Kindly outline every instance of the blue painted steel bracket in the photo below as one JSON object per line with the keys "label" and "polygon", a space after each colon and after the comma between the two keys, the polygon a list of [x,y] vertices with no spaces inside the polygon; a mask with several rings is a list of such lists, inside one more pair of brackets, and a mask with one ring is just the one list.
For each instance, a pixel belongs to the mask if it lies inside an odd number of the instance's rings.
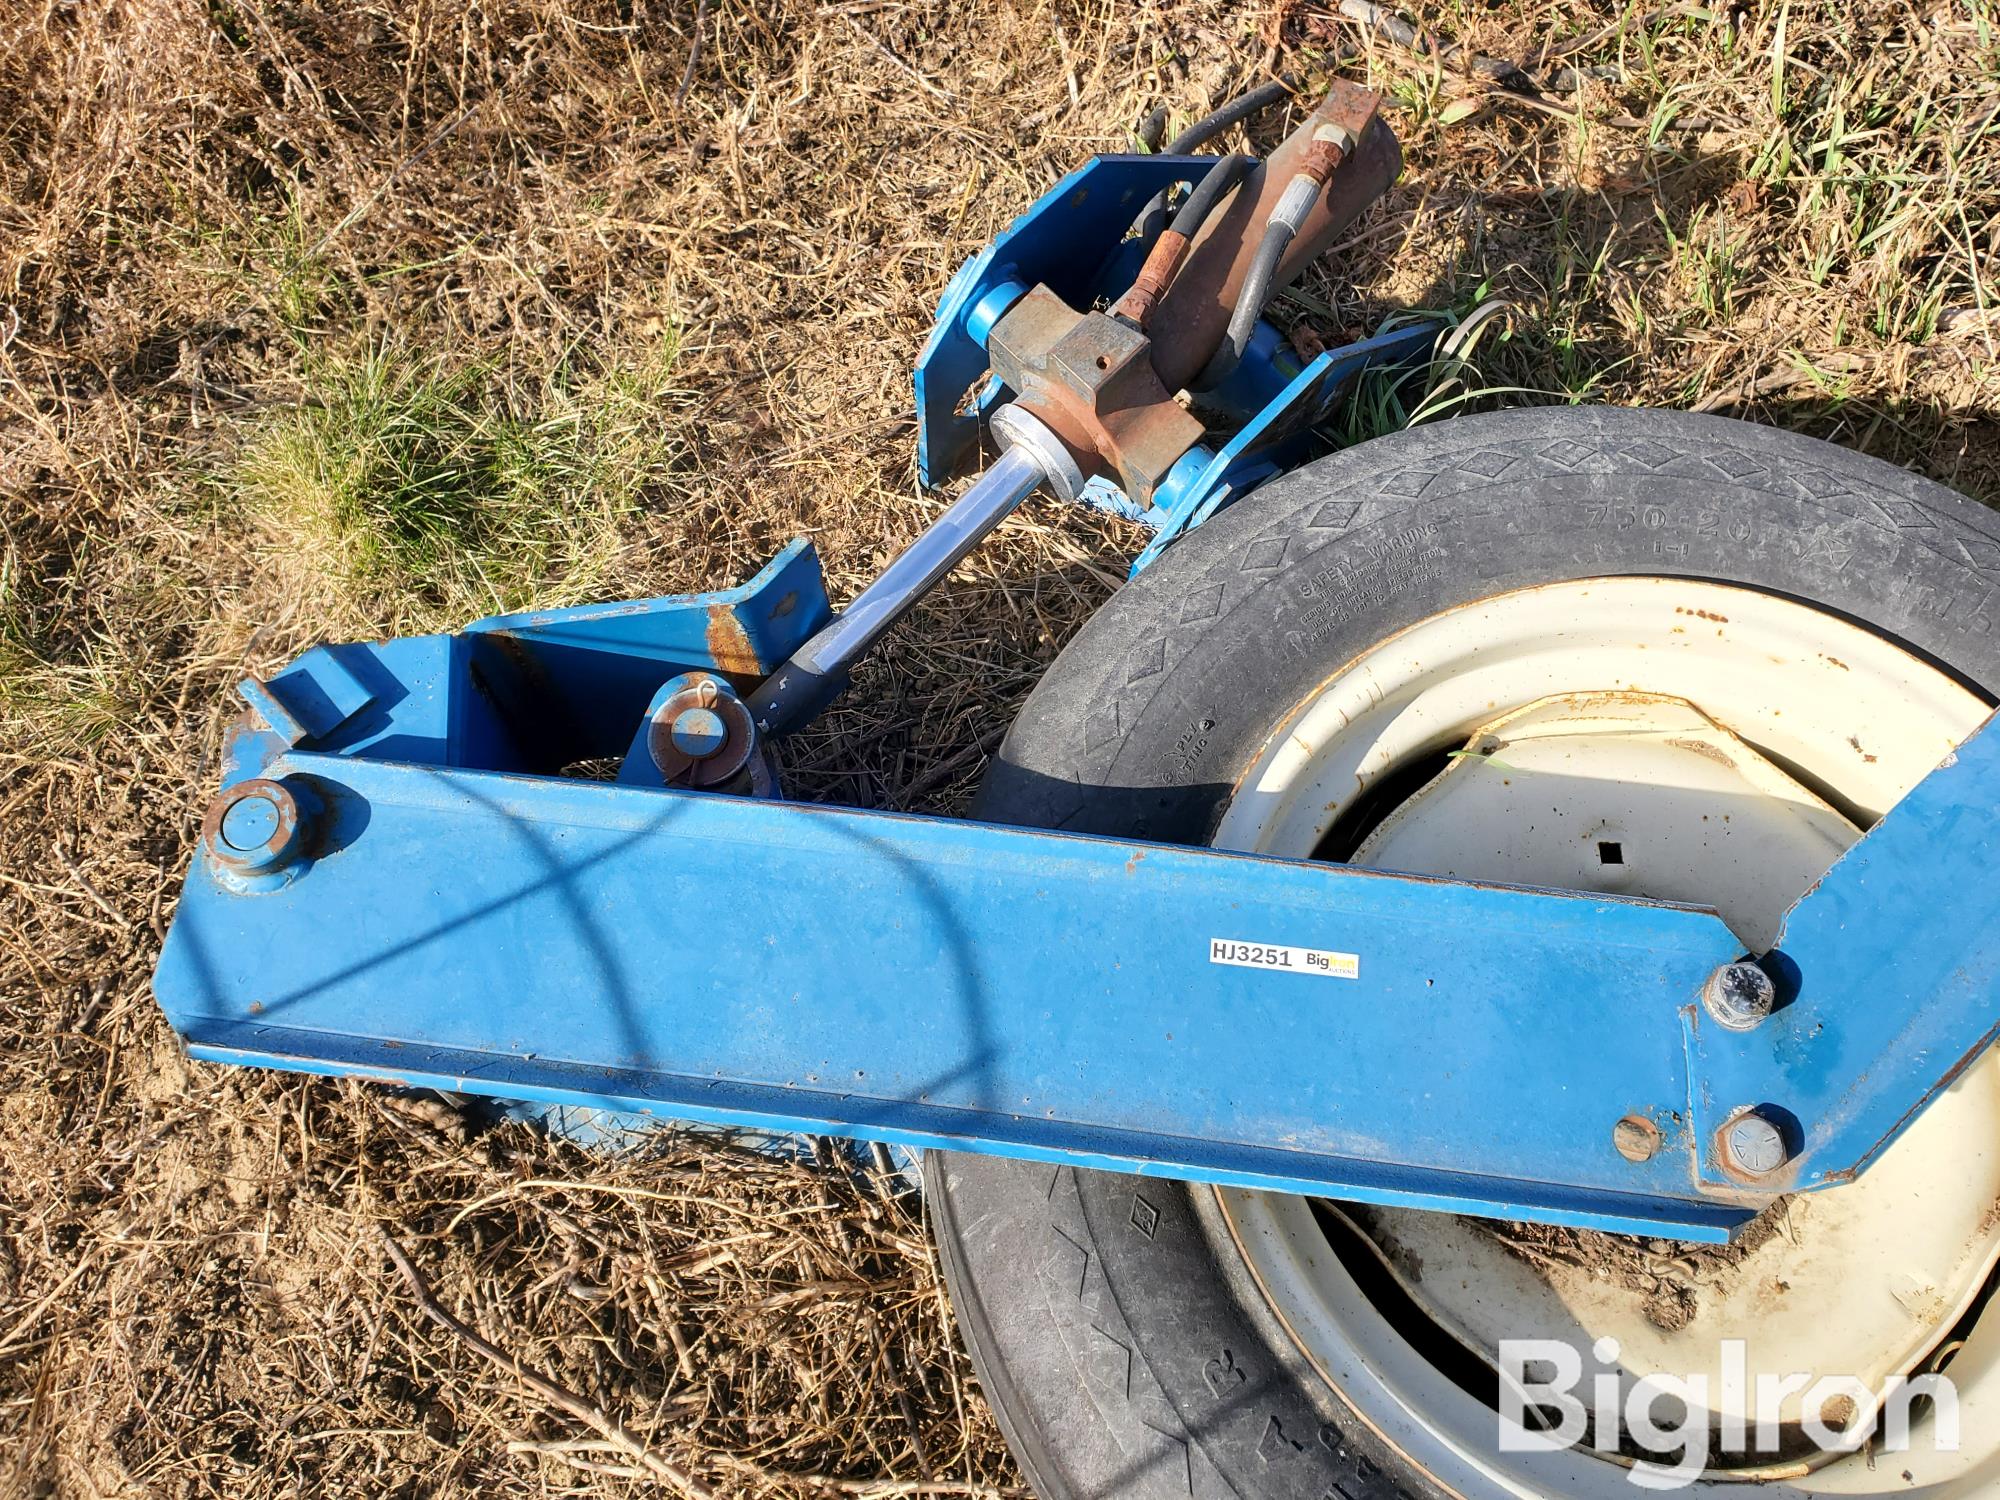
{"label": "blue painted steel bracket", "polygon": [[652,695],[666,680],[688,669],[713,669],[747,687],[773,669],[831,617],[816,554],[809,540],[797,539],[743,585],[719,591],[493,617],[477,621],[462,632],[312,648],[269,680],[247,679],[238,689],[253,713],[240,721],[226,743],[223,786],[257,775],[279,753],[299,749],[434,765],[551,773],[575,761],[622,755]]}
{"label": "blue painted steel bracket", "polygon": [[1370,366],[1406,363],[1428,354],[1446,325],[1438,321],[1417,321],[1379,332],[1369,339],[1320,354],[1286,384],[1218,453],[1197,447],[1171,472],[1156,501],[1163,511],[1155,537],[1134,562],[1130,572],[1136,577],[1175,541],[1261,482],[1298,464],[1312,428],[1325,419],[1352,379]]}
{"label": "blue painted steel bracket", "polygon": [[[1087,308],[1124,292],[1141,261],[1139,241],[1124,237],[1144,205],[1157,193],[1198,180],[1215,157],[1112,155],[1094,158],[1063,179],[958,271],[947,286],[914,373],[919,480],[929,488],[948,480],[977,442],[982,422],[1010,393],[993,377],[972,395],[972,385],[988,372],[987,337],[1005,310],[1036,284],[1045,284],[1072,307]],[[1231,379],[1202,398],[1203,407],[1245,424],[1220,452],[1194,449],[1149,507],[1100,476],[1087,482],[1079,501],[1147,525],[1158,533],[1133,566],[1136,575],[1177,537],[1302,456],[1307,431],[1323,419],[1353,376],[1370,365],[1410,361],[1428,350],[1442,327],[1437,322],[1412,322],[1318,357],[1305,366],[1279,330],[1262,321]]]}
{"label": "blue painted steel bracket", "polygon": [[[1755,1029],[1738,1033],[1716,1026],[1694,1007],[1685,1020],[1690,1076],[1700,1084],[1688,1102],[1699,1140],[1709,1140],[1728,1116],[1753,1103],[1780,1127],[1793,1154],[1787,1186],[1809,1190],[1848,1182],[1876,1158],[1922,1108],[1978,1058],[2000,1033],[2000,884],[1991,875],[2000,847],[2000,733],[1991,719],[1905,797],[1790,910],[1766,967],[1779,982],[1780,1007]],[[1702,1158],[1703,1181],[1729,1183],[1727,1168],[1710,1153]]]}
{"label": "blue painted steel bracket", "polygon": [[1088,310],[1099,298],[1123,293],[1139,269],[1138,241],[1123,238],[1148,201],[1176,184],[1190,184],[1214,164],[1215,157],[1119,154],[1095,157],[1065,177],[955,273],[941,298],[934,327],[915,365],[919,479],[928,488],[947,481],[976,444],[982,420],[1001,395],[997,382],[990,382],[968,407],[965,397],[987,369],[986,336],[1006,306],[1037,284],[1045,284],[1072,307]]}

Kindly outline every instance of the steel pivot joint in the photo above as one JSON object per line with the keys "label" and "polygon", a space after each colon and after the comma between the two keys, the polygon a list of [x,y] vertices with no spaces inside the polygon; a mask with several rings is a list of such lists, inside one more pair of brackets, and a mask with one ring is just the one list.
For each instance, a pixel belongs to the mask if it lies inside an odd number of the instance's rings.
{"label": "steel pivot joint", "polygon": [[1105,313],[1078,313],[1044,285],[1035,287],[995,324],[988,347],[993,373],[1019,395],[1018,404],[1060,439],[1073,465],[1085,474],[1104,473],[1135,501],[1148,502],[1177,460],[1204,437],[1204,424],[1176,402],[1153,366],[1151,341],[1145,334]]}
{"label": "steel pivot joint", "polygon": [[621,780],[702,789],[726,789],[751,769],[757,758],[759,741],[749,709],[724,679],[713,672],[693,671],[671,678],[656,694],[626,760]]}

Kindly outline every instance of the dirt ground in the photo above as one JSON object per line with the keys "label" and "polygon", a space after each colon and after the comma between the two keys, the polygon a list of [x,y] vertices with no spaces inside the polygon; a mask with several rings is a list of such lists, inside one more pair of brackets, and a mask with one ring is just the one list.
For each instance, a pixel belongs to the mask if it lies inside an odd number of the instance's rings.
{"label": "dirt ground", "polygon": [[[1389,92],[1407,176],[1279,313],[1300,343],[1352,338],[1398,308],[1510,301],[1511,336],[1484,346],[1475,403],[1578,400],[1699,407],[1803,429],[2000,498],[2000,18],[1988,0],[1632,6],[1505,0],[1410,13],[1437,41],[1372,23],[1367,6],[743,0],[327,0],[0,0],[0,1494],[569,1496],[643,1489],[813,1496],[1022,1493],[956,1341],[919,1208],[867,1179],[685,1141],[615,1160],[353,1084],[226,1071],[181,1058],[147,991],[239,677],[272,670],[313,641],[453,626],[496,609],[730,584],[799,532],[814,534],[841,601],[939,509],[912,478],[908,372],[949,271],[1061,174],[1166,104],[1178,125],[1271,73],[1365,78]],[[919,811],[960,806],[1021,696],[1137,550],[1134,529],[1036,502],[946,582],[791,756],[794,794]],[[427,1277],[438,1307],[543,1383],[524,1380],[424,1314],[389,1246]],[[1414,399],[1356,415],[1379,429]]]}

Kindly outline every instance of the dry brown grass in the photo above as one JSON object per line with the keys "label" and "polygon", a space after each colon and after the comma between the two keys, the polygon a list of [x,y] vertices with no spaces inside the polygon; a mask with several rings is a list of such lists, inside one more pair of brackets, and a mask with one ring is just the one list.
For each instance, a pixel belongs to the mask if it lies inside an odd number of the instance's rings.
{"label": "dry brown grass", "polygon": [[[713,3],[683,100],[694,3],[217,4],[12,0],[0,22],[0,1490],[34,1494],[565,1494],[632,1489],[631,1461],[423,1319],[376,1237],[385,1226],[432,1278],[441,1304],[717,1490],[817,1495],[927,1480],[944,1488],[1018,1485],[952,1336],[922,1223],[862,1181],[687,1141],[640,1160],[596,1159],[514,1127],[468,1137],[454,1116],[352,1085],[225,1072],[181,1060],[146,991],[236,676],[273,667],[314,639],[452,623],[505,603],[722,585],[809,530],[844,598],[937,509],[912,483],[906,375],[948,271],[1047,184],[1164,99],[1186,117],[1276,67],[1366,75],[1393,91],[1411,170],[1326,274],[1286,305],[1303,338],[1351,335],[1400,305],[1467,305],[1490,286],[1519,309],[1487,378],[1547,395],[1729,409],[1869,449],[1991,498],[2000,492],[1996,19],[1990,6],[1818,0],[1717,12],[1518,0],[1421,16],[1440,35],[1546,76],[1562,63],[1602,75],[1525,104],[1317,6]],[[795,753],[795,790],[873,805],[952,808],[1038,670],[1120,575],[1135,538],[1115,524],[1038,508],[963,566]],[[398,483],[452,455],[439,505]]]}

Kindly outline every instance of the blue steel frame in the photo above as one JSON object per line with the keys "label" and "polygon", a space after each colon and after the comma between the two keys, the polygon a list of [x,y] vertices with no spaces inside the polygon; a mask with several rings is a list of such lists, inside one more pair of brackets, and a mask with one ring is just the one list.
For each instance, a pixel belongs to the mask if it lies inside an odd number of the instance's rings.
{"label": "blue steel frame", "polygon": [[[290,791],[300,819],[272,833],[283,864],[247,875],[203,837],[155,977],[158,1000],[196,1056],[579,1106],[1003,1154],[1176,1177],[1697,1239],[1721,1239],[1775,1194],[1849,1181],[2000,1030],[2000,889],[1982,869],[2000,843],[2000,732],[1984,728],[1882,820],[1793,910],[1764,966],[1778,983],[1779,1009],[1748,1032],[1709,1022],[1698,994],[1741,945],[1713,912],[1656,903],[1469,884],[1103,839],[569,778],[565,767],[623,756],[661,686],[686,671],[710,670],[748,691],[830,618],[816,557],[802,540],[733,591],[480,620],[462,633],[312,649],[268,682],[250,681],[224,757],[224,788],[266,777]],[[937,482],[970,450],[997,385],[963,409],[994,320],[1035,281],[1082,307],[1129,284],[1139,247],[1123,235],[1147,198],[1205,168],[1204,158],[1105,157],[1074,172],[954,278],[916,373],[921,476]],[[1435,329],[1412,324],[1301,365],[1267,327],[1223,398],[1243,424],[1219,452],[1193,449],[1143,516],[1160,533],[1135,566],[1300,454],[1305,437],[1359,368],[1421,354]],[[1720,1128],[1746,1107],[1779,1125],[1792,1157],[1779,1174],[1738,1182],[1714,1149]],[[1612,1149],[1614,1123],[1637,1114],[1655,1125],[1661,1148],[1638,1163]]]}
{"label": "blue steel frame", "polygon": [[[226,780],[279,779],[309,812],[296,861],[279,876],[245,881],[198,852],[154,982],[162,1007],[198,1057],[773,1129],[809,1131],[1636,1232],[1719,1239],[1775,1192],[1846,1181],[1995,1033],[2000,897],[1971,871],[2000,840],[1992,798],[2000,734],[1981,733],[1897,807],[1794,909],[1771,965],[1786,1003],[1761,1028],[1732,1033],[1707,1022],[1696,995],[1741,945],[1712,912],[1663,904],[1428,880],[1318,864],[561,777],[566,761],[621,752],[654,690],[681,670],[767,668],[826,615],[815,558],[797,543],[748,586],[723,594],[483,621],[461,634],[314,650],[268,684],[245,684],[256,711],[232,735]],[[1780,1121],[1798,1155],[1781,1179],[1739,1184],[1711,1151],[1715,1128],[1746,1104]],[[1355,975],[1215,962],[1214,941],[1354,954]],[[1611,1149],[1613,1123],[1636,1113],[1659,1127],[1663,1149],[1637,1164]]]}

